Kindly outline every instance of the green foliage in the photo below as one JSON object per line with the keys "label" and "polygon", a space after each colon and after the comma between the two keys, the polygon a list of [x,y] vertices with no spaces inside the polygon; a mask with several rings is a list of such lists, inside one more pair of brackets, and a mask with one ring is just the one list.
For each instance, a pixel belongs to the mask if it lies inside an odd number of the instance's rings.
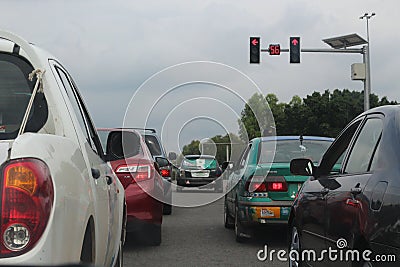
{"label": "green foliage", "polygon": [[[280,103],[275,94],[268,94],[265,98],[274,116],[276,127],[276,135],[311,135],[335,137],[353,118],[363,112],[364,100],[364,96],[363,92],[353,91],[346,89],[340,90],[336,89],[332,92],[326,89],[323,93],[315,92],[302,99],[295,94],[289,103]],[[262,102],[260,99],[261,94],[255,94],[249,100],[253,105],[246,105],[242,113],[241,122],[249,134],[249,139],[260,135],[259,126],[255,117],[251,112],[250,106],[255,105],[255,102]],[[385,97],[380,98],[376,95],[371,93],[370,100],[370,104],[371,108],[383,105],[394,104],[398,103],[395,101],[390,101]],[[241,127],[240,136],[245,131]]]}
{"label": "green foliage", "polygon": [[[211,138],[214,144],[208,145],[206,141],[203,146],[204,152],[203,154],[214,155],[220,164],[226,160],[226,148],[228,145],[228,152],[230,160],[235,161],[237,160],[245,146],[245,145],[240,139],[237,135],[231,133],[224,136],[220,135],[217,135]],[[200,154],[200,140],[194,140],[189,144],[184,146],[182,153],[184,155],[196,155]],[[216,148],[216,151],[213,149]]]}
{"label": "green foliage", "polygon": [[[270,126],[275,127],[273,116],[269,109],[267,100],[262,94],[256,93],[247,101],[245,107],[241,113],[241,117],[238,121],[239,125],[239,135],[242,140],[246,142],[256,137],[261,136],[261,129],[265,129]],[[273,98],[274,94],[270,96]]]}

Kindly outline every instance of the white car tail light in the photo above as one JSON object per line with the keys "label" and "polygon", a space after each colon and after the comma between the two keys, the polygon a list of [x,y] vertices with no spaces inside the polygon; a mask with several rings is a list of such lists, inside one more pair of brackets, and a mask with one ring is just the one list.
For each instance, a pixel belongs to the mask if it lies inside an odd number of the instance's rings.
{"label": "white car tail light", "polygon": [[45,163],[37,159],[30,158],[26,159],[13,160],[7,163],[3,168],[1,184],[1,233],[2,241],[0,244],[0,257],[7,257],[16,256],[25,253],[35,245],[42,235],[48,222],[53,204],[54,196],[54,191],[52,181],[48,167]]}

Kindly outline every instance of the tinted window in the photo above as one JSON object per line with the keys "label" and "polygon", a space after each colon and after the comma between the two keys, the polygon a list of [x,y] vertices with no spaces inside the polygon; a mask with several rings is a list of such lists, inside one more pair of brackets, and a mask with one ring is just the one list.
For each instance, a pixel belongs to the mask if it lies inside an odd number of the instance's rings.
{"label": "tinted window", "polygon": [[334,143],[328,150],[324,155],[319,167],[318,168],[317,175],[320,176],[340,173],[342,162],[348,149],[351,141],[359,126],[362,120],[362,117],[347,127],[345,129],[336,139]]}
{"label": "tinted window", "polygon": [[182,162],[182,167],[187,168],[191,168],[213,169],[217,168],[218,164],[217,160],[213,158],[202,157],[196,156],[198,157],[185,157],[185,158]]}
{"label": "tinted window", "polygon": [[[30,81],[28,79],[28,75],[33,71],[33,67],[29,63],[15,55],[0,53],[0,139],[14,139],[17,135],[35,84],[36,80]],[[43,93],[37,93],[29,116],[29,120],[26,127],[26,131],[38,131],[44,124],[47,119],[47,105]]]}
{"label": "tinted window", "polygon": [[146,144],[149,149],[151,154],[154,156],[162,155],[162,151],[159,143],[156,137],[151,135],[145,135],[145,140]]}
{"label": "tinted window", "polygon": [[301,144],[299,140],[277,140],[276,143],[275,153],[275,157],[271,156],[274,152],[274,142],[268,141],[261,143],[260,158],[259,163],[269,163],[273,160],[274,163],[289,163],[292,159],[299,158],[308,158],[316,162],[320,160],[323,154],[332,143],[328,141],[304,140]]}
{"label": "tinted window", "polygon": [[377,118],[373,118],[367,120],[360,133],[349,156],[349,158],[345,170],[346,173],[354,173],[367,172],[369,169],[373,154],[377,146],[380,139],[383,124],[381,119]]}

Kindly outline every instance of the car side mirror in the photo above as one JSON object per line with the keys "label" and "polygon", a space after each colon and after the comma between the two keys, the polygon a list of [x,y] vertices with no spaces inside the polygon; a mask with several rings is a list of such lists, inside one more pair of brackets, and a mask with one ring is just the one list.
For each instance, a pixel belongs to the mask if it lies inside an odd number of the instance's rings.
{"label": "car side mirror", "polygon": [[315,171],[315,167],[313,163],[310,159],[298,158],[300,159],[295,159],[291,160],[290,165],[290,172],[295,175],[310,176],[314,175]]}
{"label": "car side mirror", "polygon": [[169,160],[176,160],[177,158],[177,154],[174,152],[169,152],[168,157]]}
{"label": "car side mirror", "polygon": [[105,157],[106,161],[110,161],[124,159],[137,155],[140,151],[140,136],[134,132],[126,131],[111,131],[108,135],[106,149],[106,153]]}
{"label": "car side mirror", "polygon": [[166,158],[162,157],[155,157],[155,160],[159,166],[161,168],[165,167],[169,167],[170,165],[170,163]]}

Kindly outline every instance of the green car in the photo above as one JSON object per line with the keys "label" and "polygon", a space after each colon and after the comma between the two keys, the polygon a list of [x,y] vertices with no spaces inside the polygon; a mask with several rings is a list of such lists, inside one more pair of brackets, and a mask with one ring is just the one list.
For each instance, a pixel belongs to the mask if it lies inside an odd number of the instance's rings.
{"label": "green car", "polygon": [[239,161],[235,163],[230,171],[224,205],[224,220],[226,228],[235,228],[236,241],[240,242],[247,238],[251,237],[253,227],[258,225],[279,224],[287,224],[291,206],[296,195],[302,185],[308,178],[307,176],[295,176],[290,173],[290,161],[295,158],[310,158],[316,165],[333,140],[333,138],[309,136],[276,136],[272,137],[264,137],[252,139],[243,153]]}
{"label": "green car", "polygon": [[223,192],[223,181],[220,177],[222,173],[221,167],[219,166],[218,162],[214,156],[208,155],[186,155],[181,164],[179,177],[177,177],[177,191],[180,192],[186,187],[213,188],[216,192],[221,193]]}

